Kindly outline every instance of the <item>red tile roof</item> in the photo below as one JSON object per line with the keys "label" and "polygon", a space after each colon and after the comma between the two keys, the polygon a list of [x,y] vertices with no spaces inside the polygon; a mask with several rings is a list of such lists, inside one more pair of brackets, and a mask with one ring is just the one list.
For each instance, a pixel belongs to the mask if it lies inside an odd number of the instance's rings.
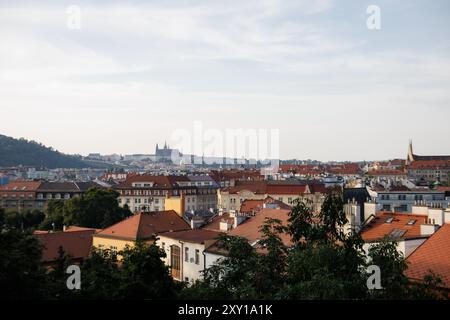
{"label": "red tile roof", "polygon": [[284,165],[280,165],[279,171],[281,172],[288,173],[292,172],[293,173],[303,175],[319,175],[325,172],[325,171],[321,166],[315,165],[298,165],[282,164]]}
{"label": "red tile roof", "polygon": [[169,232],[161,233],[160,236],[178,240],[192,243],[196,243],[203,244],[209,240],[215,240],[221,233],[213,231],[201,229],[196,229],[194,230],[187,230],[183,231]]}
{"label": "red tile roof", "polygon": [[180,217],[175,211],[171,210],[169,211],[165,211],[136,214],[120,222],[97,233],[96,236],[103,237],[116,238],[128,240],[148,239],[155,235],[165,232],[174,231],[178,231],[190,229],[190,227],[185,220]]}
{"label": "red tile roof", "polygon": [[89,228],[74,226],[69,226],[63,231],[68,232],[81,231],[94,230],[96,234],[96,232],[99,232],[103,229],[97,229]]}
{"label": "red tile roof", "polygon": [[219,215],[213,218],[211,222],[204,226],[203,229],[206,230],[221,232],[226,232],[221,230],[220,229],[220,223],[221,221],[225,221],[230,224],[233,224],[234,222],[234,218],[229,216],[231,215],[228,213],[224,213],[223,215]]}
{"label": "red tile roof", "polygon": [[421,160],[417,161],[413,161],[409,166],[409,169],[419,170],[422,169],[428,170],[441,169],[450,169],[450,160]]}
{"label": "red tile roof", "polygon": [[251,181],[253,182],[241,183],[240,183],[233,187],[229,187],[222,190],[227,191],[231,194],[235,194],[242,191],[247,190],[252,192],[256,194],[265,194],[266,192],[267,186],[267,182],[263,181]]}
{"label": "red tile roof", "polygon": [[[401,214],[389,212],[381,212],[367,225],[366,225],[361,233],[363,240],[368,242],[381,240],[383,238],[390,235],[398,239],[407,239],[424,238],[420,232],[420,225],[426,222],[426,217],[420,215],[406,214]],[[406,225],[411,220],[417,220],[413,225]],[[393,218],[391,223],[386,222],[389,218]],[[394,234],[390,233],[394,232]]]}
{"label": "red tile roof", "polygon": [[268,185],[266,190],[267,194],[276,195],[300,195],[310,191],[307,185],[292,185],[288,184],[286,185]]}
{"label": "red tile roof", "polygon": [[47,263],[56,261],[59,256],[59,248],[62,247],[66,254],[70,255],[74,259],[84,259],[88,256],[92,247],[93,234],[97,231],[94,229],[84,228],[86,229],[66,232],[45,232],[39,231],[34,233],[35,235],[42,244],[44,246],[43,251],[42,261]]}
{"label": "red tile roof", "polygon": [[328,173],[341,174],[347,174],[356,175],[361,173],[361,169],[357,163],[348,163],[344,164],[334,165],[328,168],[327,171]]}
{"label": "red tile roof", "polygon": [[243,201],[240,208],[240,213],[244,213],[248,214],[255,213],[263,209],[265,203],[266,204],[272,204],[277,205],[280,209],[291,210],[292,210],[292,207],[288,205],[281,201],[273,199],[272,197],[268,197],[264,199],[248,199]]}
{"label": "red tile roof", "polygon": [[409,266],[405,273],[409,278],[417,280],[422,280],[425,275],[431,270],[442,278],[445,287],[450,289],[450,224],[445,224],[434,234],[413,252],[407,259]]}
{"label": "red tile roof", "polygon": [[212,179],[219,183],[222,181],[233,180],[261,180],[263,177],[260,170],[250,170],[252,169],[242,170],[231,169],[229,170],[215,170],[211,171],[209,175],[210,175]]}
{"label": "red tile roof", "polygon": [[41,181],[31,181],[13,180],[15,181],[11,181],[5,185],[0,186],[0,190],[3,191],[36,191],[39,186],[41,185]]}
{"label": "red tile roof", "polygon": [[[266,209],[268,208],[260,210],[258,214],[248,219],[234,229],[229,232],[229,235],[243,237],[247,239],[251,242],[261,239],[262,235],[260,231],[260,227],[264,225],[267,218],[271,218],[278,219],[282,221],[283,225],[287,226],[288,215],[291,210],[275,209]],[[287,234],[281,234],[280,236],[284,244],[289,247],[292,246],[291,236]]]}
{"label": "red tile roof", "polygon": [[185,181],[189,181],[188,176],[174,176],[154,175],[144,174],[142,175],[136,175],[128,176],[126,180],[117,185],[116,188],[127,188],[132,187],[132,184],[136,182],[153,182],[155,187],[160,187],[169,188],[173,186],[177,182]]}
{"label": "red tile roof", "polygon": [[399,176],[397,175],[402,175],[406,176],[406,172],[405,172],[401,170],[371,170],[367,172],[366,175],[373,176],[387,176],[394,175]]}

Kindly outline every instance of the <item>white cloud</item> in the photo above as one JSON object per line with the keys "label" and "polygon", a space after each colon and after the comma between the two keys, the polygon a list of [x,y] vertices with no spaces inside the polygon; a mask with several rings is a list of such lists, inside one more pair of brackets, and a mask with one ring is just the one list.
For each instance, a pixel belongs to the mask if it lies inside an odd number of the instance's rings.
{"label": "white cloud", "polygon": [[[214,127],[282,127],[281,135],[286,141],[282,150],[283,157],[302,156],[298,150],[307,150],[309,157],[326,159],[337,143],[326,143],[327,128],[336,132],[334,139],[348,140],[350,145],[362,140],[363,135],[356,135],[351,130],[362,130],[368,126],[360,123],[371,117],[379,122],[378,129],[387,121],[391,127],[397,120],[401,129],[396,132],[407,140],[411,125],[422,119],[421,109],[433,107],[440,120],[450,99],[449,87],[450,59],[444,53],[427,50],[412,50],[408,47],[381,47],[367,51],[368,43],[354,36],[332,30],[339,25],[339,19],[322,21],[317,18],[336,7],[335,1],[278,0],[220,1],[138,2],[109,4],[80,2],[82,29],[72,31],[67,29],[65,7],[60,4],[33,4],[0,6],[0,82],[1,112],[15,120],[3,124],[5,133],[40,140],[66,152],[146,152],[138,148],[168,138],[175,128],[188,127],[191,122],[199,119]],[[89,141],[79,138],[77,132],[80,127],[100,133]],[[340,158],[364,158],[346,144],[349,149]],[[319,132],[310,141],[297,141],[308,132]],[[440,135],[450,134],[448,126],[433,129]],[[409,110],[410,123],[403,119],[399,110]],[[393,115],[387,120],[382,118],[385,113]],[[365,155],[376,156],[368,151]]]}

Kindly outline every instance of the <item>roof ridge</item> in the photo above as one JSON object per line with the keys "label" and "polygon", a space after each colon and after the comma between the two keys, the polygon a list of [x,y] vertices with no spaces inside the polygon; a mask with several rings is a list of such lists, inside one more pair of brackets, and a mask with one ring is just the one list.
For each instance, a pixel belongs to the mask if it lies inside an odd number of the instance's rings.
{"label": "roof ridge", "polygon": [[139,239],[140,232],[142,227],[142,223],[140,222],[143,222],[142,217],[143,213],[139,213],[138,215],[139,215],[137,224],[136,235],[135,233],[136,240]]}
{"label": "roof ridge", "polygon": [[134,214],[122,220],[117,222],[114,224],[102,229],[99,233],[100,234],[104,231],[110,229],[115,226],[128,220],[133,218],[139,214]]}
{"label": "roof ridge", "polygon": [[409,259],[417,253],[419,249],[423,246],[430,240],[434,238],[435,238],[439,231],[441,231],[446,225],[450,227],[450,223],[444,223],[443,225],[439,227],[439,229],[432,234],[422,243],[409,255],[407,259]]}

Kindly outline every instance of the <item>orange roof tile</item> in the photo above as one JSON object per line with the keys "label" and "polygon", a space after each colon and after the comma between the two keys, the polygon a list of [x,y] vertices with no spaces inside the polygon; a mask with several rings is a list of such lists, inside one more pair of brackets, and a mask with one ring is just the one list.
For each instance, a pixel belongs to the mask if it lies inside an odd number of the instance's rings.
{"label": "orange roof tile", "polygon": [[373,176],[382,176],[399,175],[405,175],[406,177],[406,172],[405,172],[401,170],[371,170],[367,172],[366,175]]}
{"label": "orange roof tile", "polygon": [[445,224],[434,234],[413,252],[407,259],[409,266],[405,273],[409,278],[417,280],[422,280],[425,275],[431,270],[435,273],[439,275],[442,279],[446,288],[450,288],[450,224]]}
{"label": "orange roof tile", "polygon": [[39,181],[31,181],[13,180],[15,181],[10,181],[8,184],[0,186],[0,191],[36,191],[41,184],[41,182]]}
{"label": "orange roof tile", "polygon": [[[254,216],[250,218],[229,232],[229,235],[243,237],[247,239],[251,242],[261,239],[262,235],[259,228],[265,224],[266,218],[271,218],[278,219],[282,221],[283,225],[287,226],[287,221],[289,218],[288,213],[289,215],[290,210],[276,209],[271,209],[265,208],[260,211]],[[287,234],[281,234],[280,237],[285,245],[289,247],[292,246],[291,236]]]}
{"label": "orange roof tile", "polygon": [[230,217],[230,214],[228,213],[224,213],[224,214],[214,217],[211,222],[204,226],[203,229],[206,230],[221,232],[225,232],[220,230],[220,223],[221,221],[225,221],[230,224],[233,224],[234,222],[234,218]]}
{"label": "orange roof tile", "polygon": [[97,233],[95,236],[104,237],[125,239],[130,240],[147,239],[160,233],[171,231],[178,231],[190,229],[190,227],[185,220],[183,220],[175,211],[171,210],[169,211],[165,211],[136,214],[124,220]]}
{"label": "orange roof tile", "polygon": [[229,187],[222,190],[227,191],[231,194],[235,194],[241,191],[246,190],[250,191],[256,194],[265,194],[266,192],[267,186],[267,182],[263,181],[252,181],[250,182],[240,183],[233,187]]}
{"label": "orange roof tile", "polygon": [[287,184],[285,185],[268,185],[267,188],[267,194],[280,195],[285,195],[283,194],[292,195],[297,195],[304,194],[308,190],[307,185],[293,185]]}
{"label": "orange roof tile", "polygon": [[250,213],[255,213],[262,209],[263,209],[264,204],[274,204],[278,205],[281,209],[290,210],[292,209],[292,207],[282,202],[283,201],[276,200],[271,197],[267,197],[266,199],[248,199],[243,201],[241,205],[240,212],[249,214]]}
{"label": "orange roof tile", "polygon": [[92,245],[93,234],[95,233],[95,229],[90,229],[86,228],[85,230],[80,230],[68,232],[45,232],[39,231],[34,233],[38,240],[42,243],[43,247],[42,262],[52,262],[57,260],[59,256],[59,248],[62,247],[66,254],[70,255],[74,259],[81,259],[85,258],[89,255]]}
{"label": "orange roof tile", "polygon": [[[395,238],[400,239],[407,239],[424,238],[420,232],[420,224],[425,223],[426,221],[426,217],[420,215],[406,214],[401,214],[389,212],[381,212],[367,225],[366,225],[361,233],[363,240],[369,242],[379,240],[390,235]],[[413,225],[406,225],[411,220],[417,220]],[[393,218],[392,222],[388,223],[388,218]]]}
{"label": "orange roof tile", "polygon": [[213,231],[201,229],[196,229],[194,230],[187,230],[183,231],[169,232],[161,233],[160,236],[187,242],[204,244],[206,241],[211,240],[217,239],[217,238],[221,233]]}
{"label": "orange roof tile", "polygon": [[450,167],[450,160],[417,160],[419,161],[414,161],[409,165],[409,169],[416,169],[414,170],[421,169],[428,169],[426,170],[433,169],[449,169]]}

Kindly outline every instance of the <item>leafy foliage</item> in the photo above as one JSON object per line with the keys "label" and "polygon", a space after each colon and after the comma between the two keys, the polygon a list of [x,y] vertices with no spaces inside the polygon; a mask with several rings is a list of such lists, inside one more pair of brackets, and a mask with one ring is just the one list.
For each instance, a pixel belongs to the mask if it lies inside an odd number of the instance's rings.
{"label": "leafy foliage", "polygon": [[[404,273],[407,267],[404,257],[397,251],[396,243],[387,239],[372,246],[367,255],[363,249],[363,241],[359,234],[344,234],[344,227],[347,222],[343,208],[342,196],[338,190],[332,189],[326,194],[320,213],[314,213],[310,202],[306,200],[299,200],[289,215],[288,225],[282,225],[279,219],[267,219],[261,230],[262,237],[257,246],[253,248],[245,239],[225,236],[217,244],[228,253],[227,257],[221,259],[205,271],[203,279],[184,289],[183,297],[199,299],[328,299],[418,299],[439,298],[444,296],[439,289],[440,279],[434,275],[427,276],[421,283],[411,283]],[[367,268],[374,264],[381,268],[381,290],[370,290],[367,284],[368,277]],[[282,232],[290,234],[293,244],[288,250],[279,237]]]}
{"label": "leafy foliage", "polygon": [[9,228],[22,229],[32,229],[38,226],[45,219],[45,215],[42,211],[35,209],[31,210],[27,209],[20,211],[20,212],[14,209],[7,209],[0,213],[1,217],[0,218],[0,224],[3,224]]}
{"label": "leafy foliage", "polygon": [[0,135],[0,166],[16,166],[20,165],[29,166],[44,166],[48,168],[82,168],[87,166],[81,159],[80,157],[67,155],[61,153],[34,141],[29,141],[25,139],[16,139],[2,135]]}
{"label": "leafy foliage", "polygon": [[40,261],[42,249],[40,243],[34,236],[27,232],[22,232],[19,230],[10,229],[0,231],[0,289],[0,300],[9,299],[13,300],[22,299],[41,299],[46,297],[46,289],[48,284],[46,276],[46,272]]}
{"label": "leafy foliage", "polygon": [[128,208],[123,208],[119,206],[117,200],[118,194],[115,190],[107,189],[90,188],[82,197],[76,197],[65,201],[61,200],[52,200],[47,204],[46,217],[41,226],[42,229],[51,229],[55,223],[55,229],[62,229],[63,225],[74,225],[82,227],[99,228],[105,228],[132,215]]}

